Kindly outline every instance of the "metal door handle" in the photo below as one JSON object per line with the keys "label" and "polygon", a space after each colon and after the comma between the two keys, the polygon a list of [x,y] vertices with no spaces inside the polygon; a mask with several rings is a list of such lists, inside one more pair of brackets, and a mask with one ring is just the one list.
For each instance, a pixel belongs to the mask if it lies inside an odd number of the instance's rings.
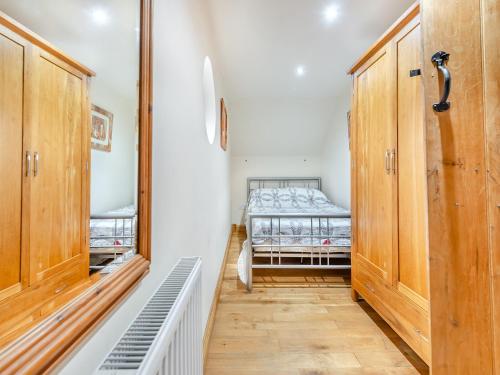
{"label": "metal door handle", "polygon": [[387,150],[385,152],[385,170],[387,174],[390,174],[390,159],[389,161],[390,156],[390,152],[391,151]]}
{"label": "metal door handle", "polygon": [[26,163],[26,177],[28,177],[30,176],[31,168],[31,155],[29,151],[26,151],[25,159]]}
{"label": "metal door handle", "polygon": [[390,154],[391,169],[394,174],[396,174],[396,153],[395,149],[393,149]]}
{"label": "metal door handle", "polygon": [[38,152],[34,152],[34,162],[33,175],[35,178],[38,174],[38,170],[39,154]]}
{"label": "metal door handle", "polygon": [[443,51],[439,51],[432,56],[431,60],[437,68],[443,75],[444,80],[444,84],[443,93],[439,103],[433,104],[433,109],[437,112],[442,112],[447,111],[450,107],[450,103],[447,101],[450,93],[451,87],[451,75],[448,69],[445,64],[449,59],[449,54]]}

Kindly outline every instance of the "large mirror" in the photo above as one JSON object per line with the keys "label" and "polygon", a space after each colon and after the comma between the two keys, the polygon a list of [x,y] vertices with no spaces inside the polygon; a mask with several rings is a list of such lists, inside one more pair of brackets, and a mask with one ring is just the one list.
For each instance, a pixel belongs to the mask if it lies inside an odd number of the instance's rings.
{"label": "large mirror", "polygon": [[0,10],[43,38],[63,53],[94,71],[96,75],[90,79],[91,127],[90,222],[90,273],[97,276],[109,273],[137,252],[138,191],[139,87],[140,44],[140,0],[0,0]]}

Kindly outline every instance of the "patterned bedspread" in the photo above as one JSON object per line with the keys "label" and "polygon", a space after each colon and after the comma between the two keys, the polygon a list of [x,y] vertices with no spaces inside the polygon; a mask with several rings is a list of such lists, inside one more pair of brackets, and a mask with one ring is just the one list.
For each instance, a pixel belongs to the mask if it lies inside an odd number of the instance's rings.
{"label": "patterned bedspread", "polygon": [[[314,218],[314,214],[344,214],[349,215],[349,211],[333,204],[321,191],[314,189],[289,187],[290,188],[256,189],[251,193],[248,206],[247,213],[256,214],[260,213],[271,214],[293,214],[297,213],[310,214],[312,218],[271,218],[254,219],[252,229],[252,244],[257,245],[272,245],[297,246],[294,251],[301,251],[306,246],[317,246],[321,245],[331,247],[349,248],[351,244],[351,218]],[[269,251],[269,248],[261,247],[256,247],[254,251]],[[278,239],[278,235],[283,236]]]}
{"label": "patterned bedspread", "polygon": [[135,206],[131,205],[119,209],[106,212],[107,215],[129,215],[134,217],[130,219],[119,219],[115,221],[114,219],[90,219],[90,247],[134,246],[134,241],[130,238],[118,238],[121,236],[134,236],[136,231],[135,228],[137,219],[136,216],[136,211]]}

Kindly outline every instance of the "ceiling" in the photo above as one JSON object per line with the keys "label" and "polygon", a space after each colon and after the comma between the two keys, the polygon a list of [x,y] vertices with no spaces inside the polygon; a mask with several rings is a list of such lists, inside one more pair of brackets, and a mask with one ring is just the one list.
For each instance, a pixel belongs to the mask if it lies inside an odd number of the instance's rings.
{"label": "ceiling", "polygon": [[[346,72],[350,67],[411,5],[415,0],[200,0],[208,1],[213,27],[213,37],[217,55],[216,68],[222,73],[225,97],[228,104],[230,142],[232,155],[249,157],[258,156],[278,157],[289,156],[321,156],[330,134],[339,134],[347,139],[347,126],[346,113],[349,109],[351,81]],[[325,16],[325,9],[335,9],[338,15],[329,23]],[[297,67],[303,67],[303,75],[297,75]]]}
{"label": "ceiling", "polygon": [[[93,80],[105,85],[119,95],[134,99],[138,93],[136,87],[139,74],[139,46],[138,33],[140,0],[0,0],[0,10],[18,21],[78,61],[96,72],[96,76]],[[105,14],[100,22],[96,22],[94,15],[96,9]]]}
{"label": "ceiling", "polygon": [[[212,14],[215,40],[224,77],[224,83],[229,96],[234,99],[240,98],[273,97],[299,97],[303,98],[334,97],[345,87],[348,81],[346,71],[363,52],[415,1],[413,0],[214,0],[209,0]],[[326,22],[324,15],[325,8],[333,4],[338,10],[338,17],[331,23]],[[296,75],[296,69],[300,64],[304,67],[305,73],[301,78]]]}
{"label": "ceiling", "polygon": [[[229,111],[231,152],[235,155],[321,155],[324,140],[335,121],[344,127],[351,83],[346,71],[364,51],[412,4],[413,0],[191,0],[192,5],[207,4],[212,27],[215,52],[215,68],[222,77]],[[13,0],[0,0],[0,9],[18,20],[97,72],[96,80],[105,80],[108,86],[115,88],[117,93],[135,96],[138,67],[137,33],[139,0],[36,0]],[[90,12],[97,7],[107,10],[110,19],[104,24],[96,24]],[[330,23],[325,20],[324,11],[329,6],[335,6],[339,15]],[[305,72],[301,77],[296,74],[297,66],[302,66]]]}

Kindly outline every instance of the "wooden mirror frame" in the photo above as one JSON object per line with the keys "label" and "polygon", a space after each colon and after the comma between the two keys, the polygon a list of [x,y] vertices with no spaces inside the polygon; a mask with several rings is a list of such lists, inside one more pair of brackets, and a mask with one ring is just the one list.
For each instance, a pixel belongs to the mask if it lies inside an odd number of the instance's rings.
{"label": "wooden mirror frame", "polygon": [[152,0],[140,0],[141,33],[140,42],[139,109],[139,145],[138,248],[138,254],[109,275],[96,282],[89,281],[77,286],[63,296],[50,300],[52,314],[40,321],[34,322],[21,337],[18,331],[13,335],[12,339],[0,352],[0,374],[35,373],[47,373],[54,369],[94,331],[98,326],[129,294],[143,277],[148,273],[151,255],[151,223],[152,111]]}

